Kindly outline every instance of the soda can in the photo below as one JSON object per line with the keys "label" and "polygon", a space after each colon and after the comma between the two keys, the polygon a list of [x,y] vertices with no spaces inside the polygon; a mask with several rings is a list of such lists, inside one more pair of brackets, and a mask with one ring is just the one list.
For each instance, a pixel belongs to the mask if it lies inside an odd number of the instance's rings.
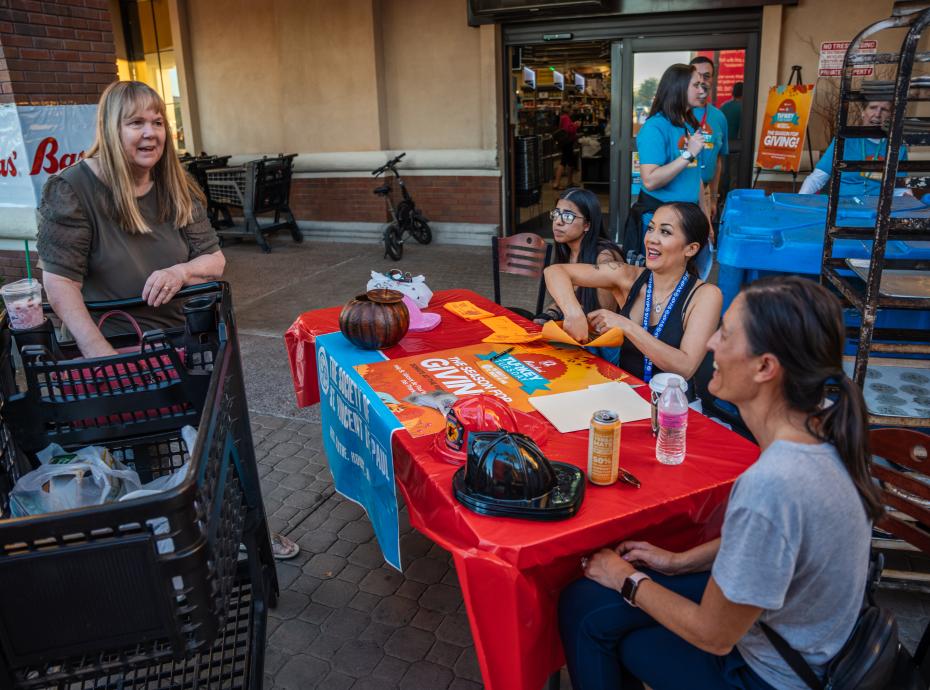
{"label": "soda can", "polygon": [[618,479],[620,442],[621,436],[621,424],[618,414],[611,410],[601,410],[594,413],[591,421],[589,433],[588,464],[588,478],[593,484],[605,486],[615,483]]}

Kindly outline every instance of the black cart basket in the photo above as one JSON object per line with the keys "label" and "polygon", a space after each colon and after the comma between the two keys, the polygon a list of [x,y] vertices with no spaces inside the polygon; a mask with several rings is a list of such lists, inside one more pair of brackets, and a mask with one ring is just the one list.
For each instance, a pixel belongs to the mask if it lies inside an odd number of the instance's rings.
{"label": "black cart basket", "polygon": [[[0,416],[0,620],[0,688],[167,688],[171,687],[260,688],[267,608],[276,602],[277,585],[251,435],[230,291],[224,282],[184,288],[175,298],[187,298],[185,327],[146,333],[140,346],[113,357],[70,360],[69,344],[58,344],[49,330],[11,334],[5,314],[0,320],[0,383],[4,389]],[[186,468],[186,478],[175,488],[132,500],[25,517],[11,517],[10,492],[18,477],[36,466],[35,454],[52,442],[68,450],[94,445],[107,447],[112,456],[136,471],[143,482]],[[15,384],[11,353],[13,339],[20,350],[25,386]],[[140,307],[141,299],[87,305],[91,311]],[[179,430],[188,423],[198,429],[189,454]],[[114,346],[127,345],[125,337],[110,339]]]}

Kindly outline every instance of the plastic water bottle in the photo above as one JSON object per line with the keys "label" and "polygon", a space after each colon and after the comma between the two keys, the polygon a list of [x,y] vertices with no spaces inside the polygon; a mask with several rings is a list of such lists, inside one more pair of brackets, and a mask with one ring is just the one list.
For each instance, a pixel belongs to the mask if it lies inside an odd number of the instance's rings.
{"label": "plastic water bottle", "polygon": [[686,435],[688,412],[688,403],[683,391],[683,380],[679,377],[671,377],[658,402],[658,424],[659,428],[656,444],[656,458],[661,464],[676,465],[683,462],[686,450]]}

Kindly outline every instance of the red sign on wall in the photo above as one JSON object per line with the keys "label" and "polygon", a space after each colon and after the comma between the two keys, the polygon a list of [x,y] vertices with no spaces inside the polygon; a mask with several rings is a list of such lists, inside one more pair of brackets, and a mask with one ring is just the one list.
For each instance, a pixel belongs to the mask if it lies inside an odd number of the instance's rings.
{"label": "red sign on wall", "polygon": [[719,106],[732,98],[732,90],[735,83],[744,81],[745,65],[745,50],[737,50],[707,51],[700,51],[695,54],[707,57],[716,63],[716,96],[712,104]]}

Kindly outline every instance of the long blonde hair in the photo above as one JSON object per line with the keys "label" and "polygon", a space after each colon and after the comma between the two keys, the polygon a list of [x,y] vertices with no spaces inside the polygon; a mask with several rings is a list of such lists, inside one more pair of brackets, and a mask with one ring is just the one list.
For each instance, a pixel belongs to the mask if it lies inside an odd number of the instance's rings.
{"label": "long blonde hair", "polygon": [[141,214],[135,194],[135,189],[129,161],[121,143],[120,128],[123,120],[134,113],[149,109],[157,111],[165,122],[165,140],[163,154],[152,170],[160,223],[171,220],[179,228],[192,224],[197,201],[202,207],[206,202],[204,194],[195,181],[185,172],[178,159],[166,113],[166,106],[159,94],[146,84],[136,81],[119,81],[110,84],[102,94],[98,107],[96,125],[96,139],[85,156],[98,158],[100,177],[110,191],[111,212],[119,224],[130,234],[146,234],[152,231]]}

